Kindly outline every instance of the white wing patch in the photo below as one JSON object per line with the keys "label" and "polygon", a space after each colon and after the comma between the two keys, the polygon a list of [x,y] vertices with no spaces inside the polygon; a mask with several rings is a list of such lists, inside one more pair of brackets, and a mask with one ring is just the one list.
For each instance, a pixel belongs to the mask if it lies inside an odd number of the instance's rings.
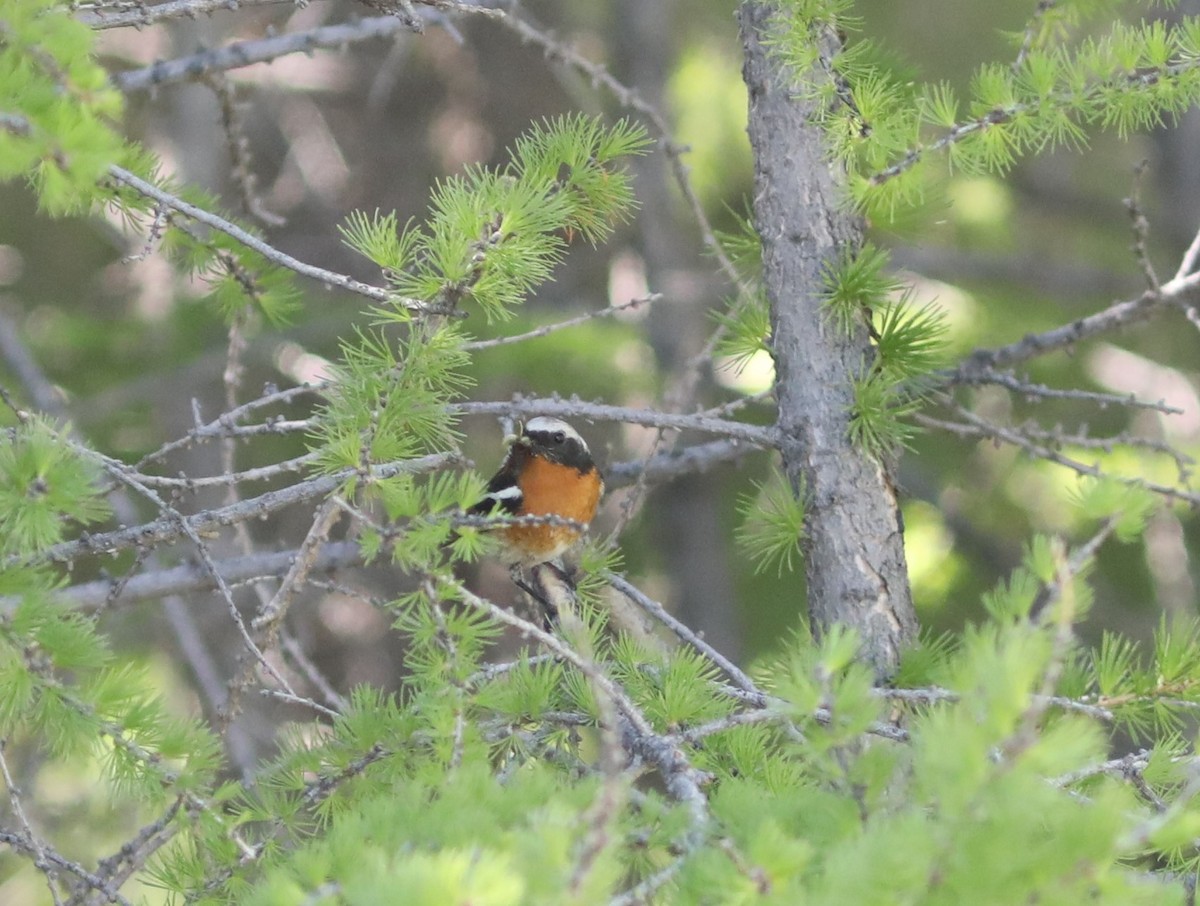
{"label": "white wing patch", "polygon": [[493,500],[502,501],[514,500],[519,501],[523,496],[521,489],[514,484],[509,486],[487,494],[486,497]]}

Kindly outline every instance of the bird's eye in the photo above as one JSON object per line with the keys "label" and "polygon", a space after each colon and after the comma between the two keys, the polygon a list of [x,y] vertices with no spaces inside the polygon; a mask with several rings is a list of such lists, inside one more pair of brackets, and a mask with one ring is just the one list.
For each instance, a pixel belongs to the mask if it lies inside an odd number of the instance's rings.
{"label": "bird's eye", "polygon": [[558,431],[553,434],[553,440],[555,444],[560,444],[564,443],[566,438],[565,433],[561,431]]}

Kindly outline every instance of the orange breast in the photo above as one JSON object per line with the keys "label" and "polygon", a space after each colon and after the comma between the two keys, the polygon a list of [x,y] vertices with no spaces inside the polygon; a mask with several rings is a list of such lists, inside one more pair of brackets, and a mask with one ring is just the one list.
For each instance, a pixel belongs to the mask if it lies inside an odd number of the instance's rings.
{"label": "orange breast", "polygon": [[595,468],[582,475],[576,469],[549,461],[541,457],[535,456],[530,458],[522,472],[519,481],[523,497],[520,513],[537,515],[554,514],[586,524],[595,516],[603,485]]}
{"label": "orange breast", "polygon": [[[587,525],[594,517],[603,489],[603,483],[596,469],[581,474],[574,468],[550,462],[540,457],[532,457],[524,466],[519,481],[523,497],[519,515],[555,515]],[[503,534],[512,550],[514,560],[530,565],[556,558],[578,539],[580,533],[567,526],[545,525],[513,526],[503,529]]]}

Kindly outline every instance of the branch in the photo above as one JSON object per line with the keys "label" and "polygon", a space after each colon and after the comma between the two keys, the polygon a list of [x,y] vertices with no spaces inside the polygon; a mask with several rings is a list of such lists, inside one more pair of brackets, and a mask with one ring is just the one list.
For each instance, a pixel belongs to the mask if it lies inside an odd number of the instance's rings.
{"label": "branch", "polygon": [[350,277],[307,264],[277,249],[233,223],[210,212],[189,203],[144,180],[121,167],[112,164],[108,171],[110,177],[118,183],[127,186],[140,194],[189,218],[225,234],[261,255],[268,261],[320,282],[327,287],[338,287],[377,301],[398,305],[414,312],[425,313],[437,313],[433,308],[419,300],[401,297],[384,288],[363,283]]}
{"label": "branch", "polygon": [[[196,564],[187,564],[169,568],[147,572],[121,580],[103,579],[67,587],[58,592],[59,598],[75,609],[90,611],[112,603],[109,598],[116,584],[123,583],[117,600],[128,603],[161,598],[168,595],[213,590],[216,586],[216,579],[208,570]],[[228,584],[234,585],[260,578],[276,578],[290,568],[299,553],[296,549],[271,553],[261,553],[215,561],[218,575]],[[312,568],[314,572],[327,572],[344,567],[360,565],[364,559],[356,542],[329,542],[320,548]],[[10,614],[16,603],[15,599],[0,598],[0,615]]]}
{"label": "branch", "polygon": [[653,600],[622,576],[606,570],[604,577],[610,585],[668,628],[680,638],[719,667],[733,682],[736,687],[760,700],[760,704],[765,704],[766,696],[743,671],[684,624],[669,614],[659,602]]}
{"label": "branch", "polygon": [[618,314],[633,311],[642,306],[659,301],[663,298],[662,293],[653,293],[646,296],[630,300],[619,305],[615,305],[558,322],[545,325],[522,334],[503,336],[491,339],[467,342],[463,346],[464,350],[475,351],[521,342],[545,336],[560,330],[580,325],[602,317],[608,317]]}
{"label": "branch", "polygon": [[[174,451],[186,448],[198,441],[231,436],[231,430],[243,417],[268,406],[289,403],[297,397],[308,394],[321,395],[329,384],[323,382],[318,384],[303,384],[282,390],[270,388],[260,397],[224,412],[209,424],[200,424],[197,416],[197,425],[183,437],[165,444],[155,451],[146,455],[134,467],[140,469],[149,463],[162,459]],[[307,431],[310,426],[309,421],[287,422],[281,418],[247,428],[262,433],[286,433],[292,431]]]}
{"label": "branch", "polygon": [[[249,7],[284,4],[295,5],[295,0],[175,0],[155,5],[148,5],[140,0],[115,0],[115,2],[99,2],[92,4],[80,4],[77,20],[96,30],[120,27],[134,26],[139,28],[170,19],[183,18],[194,19],[203,14]],[[117,12],[108,12],[114,8]]]}
{"label": "branch", "polygon": [[467,402],[456,404],[453,408],[463,414],[474,415],[521,416],[549,415],[567,419],[575,418],[593,421],[611,421],[655,427],[662,427],[716,434],[762,447],[773,447],[777,440],[777,432],[774,428],[697,415],[665,413],[650,409],[641,409],[586,402],[575,399],[528,399],[517,397],[512,402]]}
{"label": "branch", "polygon": [[609,465],[604,472],[605,484],[610,490],[632,484],[642,475],[649,483],[666,481],[681,476],[706,472],[717,464],[735,461],[750,453],[759,451],[761,447],[737,440],[719,440],[689,446],[668,452],[660,453],[647,460],[641,459],[626,461]]}
{"label": "branch", "polygon": [[1021,379],[1011,372],[981,370],[965,374],[961,380],[953,380],[954,384],[970,386],[991,385],[1000,386],[1022,396],[1028,401],[1044,399],[1059,399],[1095,403],[1102,408],[1110,405],[1151,410],[1167,415],[1182,415],[1184,410],[1168,405],[1163,401],[1144,401],[1131,394],[1124,395],[1075,389],[1054,388]]}
{"label": "branch", "polygon": [[1159,293],[1147,291],[1137,298],[1113,304],[1102,311],[1039,334],[1028,334],[1019,341],[1002,347],[973,351],[956,369],[942,374],[945,384],[971,383],[977,375],[1068,347],[1088,338],[1148,319],[1166,307],[1187,308],[1200,303],[1200,274],[1194,273],[1183,277],[1178,276],[1161,285]]}
{"label": "branch", "polygon": [[380,16],[349,23],[318,27],[310,30],[260,39],[241,41],[221,47],[115,74],[112,79],[116,87],[126,92],[146,91],[170,83],[200,78],[204,76],[267,61],[294,53],[307,53],[324,48],[341,48],[353,43],[392,36],[401,31],[413,31],[414,27],[395,16]]}
{"label": "branch", "polygon": [[[287,506],[326,496],[337,490],[343,483],[359,474],[358,469],[348,469],[331,476],[323,476],[306,480],[290,487],[270,492],[230,505],[183,517],[182,524],[174,518],[161,518],[149,523],[93,535],[84,535],[74,541],[58,544],[39,553],[35,560],[44,561],[68,562],[80,556],[115,553],[129,548],[177,540],[188,531],[203,532],[253,519],[259,519]],[[370,474],[376,478],[386,478],[403,473],[418,474],[442,468],[459,460],[456,454],[440,453],[375,467]],[[20,562],[18,558],[10,558],[10,563]]]}
{"label": "branch", "polygon": [[457,581],[442,579],[451,585],[464,603],[491,616],[495,620],[517,629],[526,637],[534,639],[549,651],[581,671],[587,679],[607,696],[622,718],[625,745],[635,755],[642,757],[657,767],[671,796],[689,808],[695,832],[708,822],[708,801],[701,788],[707,781],[706,776],[691,765],[670,738],[658,735],[646,717],[617,683],[555,635],[472,592]]}
{"label": "branch", "polygon": [[878,186],[906,172],[931,153],[941,152],[976,133],[1009,123],[1018,116],[1037,113],[1043,107],[1084,108],[1103,101],[1103,91],[1111,89],[1134,90],[1185,76],[1195,71],[1200,62],[1193,59],[1186,59],[1177,63],[1150,68],[1122,72],[1111,78],[1099,80],[1076,91],[1060,91],[1037,97],[1031,101],[1017,101],[1002,107],[993,108],[975,119],[955,124],[933,141],[911,147],[896,163],[871,175],[868,180],[872,186]]}
{"label": "branch", "polygon": [[944,430],[963,436],[980,437],[1011,444],[1035,457],[1044,459],[1072,470],[1081,475],[1096,478],[1106,478],[1128,486],[1140,488],[1200,507],[1200,493],[1165,485],[1140,478],[1108,474],[1096,464],[1088,464],[1068,456],[1053,448],[1026,437],[1017,430],[990,423],[961,406],[951,404],[959,416],[965,420],[966,424],[945,421],[918,413],[914,417],[919,424],[929,428]]}
{"label": "branch", "polygon": [[[133,839],[128,841],[112,856],[99,860],[97,867],[98,876],[117,891],[136,872],[141,870],[149,859],[175,836],[179,828],[174,819],[183,805],[183,797],[178,797],[159,818],[142,828]],[[90,897],[85,897],[80,890],[67,902],[66,906],[76,906],[80,904],[93,902]]]}

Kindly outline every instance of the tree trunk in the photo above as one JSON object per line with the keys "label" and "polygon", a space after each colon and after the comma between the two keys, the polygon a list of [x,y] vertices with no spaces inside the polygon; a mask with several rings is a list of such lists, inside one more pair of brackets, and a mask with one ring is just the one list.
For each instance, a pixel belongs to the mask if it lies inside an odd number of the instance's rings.
{"label": "tree trunk", "polygon": [[[739,11],[745,54],[744,78],[749,92],[749,135],[755,158],[754,222],[762,240],[764,279],[770,305],[783,467],[794,489],[806,486],[808,510],[805,549],[809,615],[814,634],[818,637],[836,622],[856,629],[863,643],[862,655],[882,678],[894,671],[902,648],[915,637],[917,626],[908,583],[901,521],[895,492],[886,467],[852,446],[847,432],[853,397],[851,380],[873,356],[865,322],[848,337],[821,312],[824,267],[861,243],[862,224],[841,198],[840,166],[829,158],[814,103],[798,97],[794,87],[804,74],[789,74],[765,47],[771,10],[766,3],[745,2]],[[821,53],[829,56],[837,49],[833,36]],[[811,78],[829,78],[824,71],[813,71]]]}

